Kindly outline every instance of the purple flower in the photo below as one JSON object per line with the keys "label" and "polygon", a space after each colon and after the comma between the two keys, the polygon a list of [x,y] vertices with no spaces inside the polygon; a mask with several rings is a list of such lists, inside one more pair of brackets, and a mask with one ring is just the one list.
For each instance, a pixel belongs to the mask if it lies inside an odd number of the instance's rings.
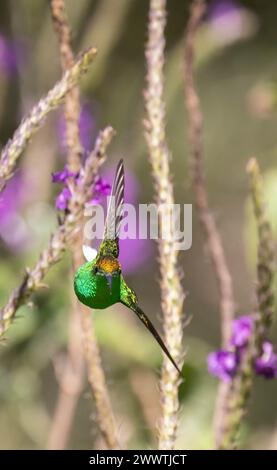
{"label": "purple flower", "polygon": [[265,341],[262,347],[263,351],[262,356],[255,360],[255,369],[257,374],[263,376],[268,379],[273,378],[277,376],[277,356],[274,352],[273,349],[273,345],[269,341]]}
{"label": "purple flower", "polygon": [[59,171],[52,174],[52,182],[57,183],[67,183],[67,180],[70,178],[76,178],[77,174],[73,172],[71,172],[68,168],[66,164],[64,168],[62,171]]}
{"label": "purple flower", "polygon": [[72,195],[70,190],[68,187],[64,187],[60,194],[57,197],[55,203],[57,209],[60,210],[66,210],[68,206],[68,203]]}
{"label": "purple flower", "polygon": [[[57,183],[63,183],[64,187],[62,191],[56,199],[56,208],[59,210],[66,210],[68,206],[68,203],[72,195],[70,190],[68,186],[69,179],[71,178],[75,179],[76,184],[79,185],[79,174],[73,172],[68,169],[67,165],[65,165],[64,169],[60,171],[56,172],[52,174],[52,182]],[[101,201],[101,197],[108,195],[110,193],[111,187],[106,181],[99,177],[96,181],[93,194],[93,198],[90,202],[92,205],[99,204]]]}
{"label": "purple flower", "polygon": [[[208,355],[208,369],[211,374],[225,381],[231,380],[236,372],[238,366],[242,360],[244,348],[247,344],[253,329],[253,324],[254,320],[251,315],[241,317],[233,321],[233,328],[232,337],[230,343],[230,350],[219,350]],[[272,343],[265,341],[262,348],[263,350],[262,355],[255,360],[255,370],[258,375],[262,375],[267,379],[277,377],[277,355],[274,353]]]}
{"label": "purple flower", "polygon": [[233,332],[231,340],[231,344],[236,347],[239,348],[246,346],[247,343],[251,334],[253,325],[253,318],[250,316],[242,316],[237,319],[233,321]]}
{"label": "purple flower", "polygon": [[103,197],[109,195],[111,191],[111,187],[110,184],[100,177],[99,177],[96,182],[94,188],[93,197],[89,203],[91,205],[97,205],[101,204]]}
{"label": "purple flower", "polygon": [[100,177],[99,177],[96,182],[95,185],[95,189],[94,187],[95,192],[103,196],[106,196],[110,194],[111,190],[111,185],[106,181]]}
{"label": "purple flower", "polygon": [[68,203],[72,195],[70,190],[68,187],[68,179],[73,178],[77,179],[78,175],[78,174],[73,172],[68,169],[67,165],[65,165],[64,169],[60,171],[56,172],[52,174],[52,182],[57,183],[62,183],[65,185],[63,189],[59,195],[57,197],[55,203],[57,209],[60,210],[66,210],[68,206]]}
{"label": "purple flower", "polygon": [[207,363],[208,361],[208,369],[211,374],[221,379],[226,382],[230,381],[234,375],[237,369],[238,363],[238,358],[237,353],[221,350],[210,353],[208,356]]}

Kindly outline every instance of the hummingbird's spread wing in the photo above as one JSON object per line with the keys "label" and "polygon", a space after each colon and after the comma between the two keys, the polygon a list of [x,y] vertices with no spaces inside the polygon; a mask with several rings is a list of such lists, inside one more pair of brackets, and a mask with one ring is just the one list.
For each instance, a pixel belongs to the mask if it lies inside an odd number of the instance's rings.
{"label": "hummingbird's spread wing", "polygon": [[121,289],[120,302],[132,310],[138,317],[154,337],[162,349],[174,366],[180,375],[182,375],[180,370],[171,355],[159,334],[152,323],[146,315],[138,305],[137,300],[136,294],[127,286],[125,282],[122,277],[122,285]]}
{"label": "hummingbird's spread wing", "polygon": [[118,163],[112,187],[107,214],[104,231],[103,237],[103,241],[99,248],[99,256],[111,254],[117,258],[119,254],[119,246],[118,241],[120,226],[122,219],[123,215],[124,193],[124,166],[122,158]]}

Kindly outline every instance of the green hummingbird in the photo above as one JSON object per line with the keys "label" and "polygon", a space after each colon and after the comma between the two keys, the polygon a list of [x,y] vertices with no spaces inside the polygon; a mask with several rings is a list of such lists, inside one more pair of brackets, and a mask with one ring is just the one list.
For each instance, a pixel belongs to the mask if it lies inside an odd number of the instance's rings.
{"label": "green hummingbird", "polygon": [[123,216],[124,192],[124,167],[123,160],[120,160],[118,164],[112,187],[110,200],[105,223],[104,235],[97,254],[94,259],[85,263],[77,270],[74,280],[74,289],[77,296],[80,301],[87,306],[96,309],[104,309],[119,302],[133,311],[151,333],[179,373],[181,374],[180,370],[168,350],[162,339],[149,319],[139,306],[137,297],[135,293],[126,283],[123,277],[120,264],[118,259],[119,255],[119,234],[120,226]]}

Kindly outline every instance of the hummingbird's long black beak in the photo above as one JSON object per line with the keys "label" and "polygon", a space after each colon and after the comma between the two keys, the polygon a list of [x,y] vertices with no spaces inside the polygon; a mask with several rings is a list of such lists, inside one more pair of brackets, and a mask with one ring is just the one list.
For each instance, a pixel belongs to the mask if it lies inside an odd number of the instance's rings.
{"label": "hummingbird's long black beak", "polygon": [[110,292],[111,294],[112,290],[112,281],[113,279],[111,274],[105,274],[106,279],[109,286]]}

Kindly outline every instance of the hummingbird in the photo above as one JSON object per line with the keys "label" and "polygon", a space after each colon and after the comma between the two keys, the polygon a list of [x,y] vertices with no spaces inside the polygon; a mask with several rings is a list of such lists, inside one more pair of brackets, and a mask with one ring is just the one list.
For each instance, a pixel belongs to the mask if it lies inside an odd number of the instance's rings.
{"label": "hummingbird", "polygon": [[181,376],[181,372],[162,339],[152,323],[140,307],[138,303],[138,299],[133,289],[128,286],[122,274],[121,266],[119,260],[119,237],[120,225],[123,217],[124,193],[124,166],[122,158],[118,164],[113,182],[104,229],[103,240],[95,257],[79,267],[74,278],[74,287],[75,293],[80,302],[93,309],[104,309],[117,303],[121,303],[135,313],[140,320],[154,337],[166,355],[177,370]]}

